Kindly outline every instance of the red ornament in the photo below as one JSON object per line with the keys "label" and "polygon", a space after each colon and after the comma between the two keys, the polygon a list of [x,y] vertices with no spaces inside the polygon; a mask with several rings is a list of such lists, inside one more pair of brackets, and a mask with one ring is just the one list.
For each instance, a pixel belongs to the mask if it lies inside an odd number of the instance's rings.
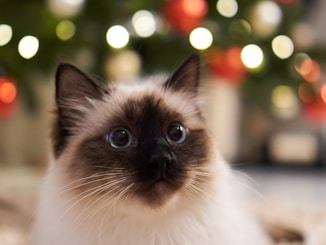
{"label": "red ornament", "polygon": [[208,7],[205,0],[166,0],[163,6],[163,14],[171,25],[174,28],[184,34],[188,34],[195,28],[200,26],[206,15],[208,11]]}
{"label": "red ornament", "polygon": [[10,116],[14,111],[16,107],[17,91],[17,89],[15,83],[10,79],[6,77],[0,77],[0,118],[5,118]]}
{"label": "red ornament", "polygon": [[237,85],[244,81],[245,77],[246,77],[247,71],[241,59],[241,53],[242,47],[236,46],[228,49],[224,51],[216,49],[212,49],[208,51],[207,56],[207,63],[213,73],[214,74],[219,77],[224,78],[234,84]]}
{"label": "red ornament", "polygon": [[326,121],[326,103],[320,99],[316,99],[316,100],[310,103],[307,103],[303,105],[303,109],[304,115],[305,115],[312,121],[317,123],[321,123]]}

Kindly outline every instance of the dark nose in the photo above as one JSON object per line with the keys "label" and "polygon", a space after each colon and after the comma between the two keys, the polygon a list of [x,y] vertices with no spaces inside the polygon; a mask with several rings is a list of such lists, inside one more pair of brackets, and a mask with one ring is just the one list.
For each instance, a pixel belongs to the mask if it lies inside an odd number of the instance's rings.
{"label": "dark nose", "polygon": [[162,169],[166,169],[173,161],[173,157],[171,152],[170,151],[169,147],[163,144],[154,144],[150,149],[148,153],[149,153],[147,162],[149,167]]}
{"label": "dark nose", "polygon": [[173,161],[173,159],[170,153],[165,151],[161,151],[163,152],[156,152],[150,156],[148,163],[149,166],[155,168],[165,169],[170,166]]}
{"label": "dark nose", "polygon": [[142,149],[141,155],[141,159],[139,167],[142,178],[151,182],[154,181],[163,180],[167,181],[171,179],[175,174],[176,160],[173,153],[168,145],[160,143],[153,142],[152,144],[148,145]]}

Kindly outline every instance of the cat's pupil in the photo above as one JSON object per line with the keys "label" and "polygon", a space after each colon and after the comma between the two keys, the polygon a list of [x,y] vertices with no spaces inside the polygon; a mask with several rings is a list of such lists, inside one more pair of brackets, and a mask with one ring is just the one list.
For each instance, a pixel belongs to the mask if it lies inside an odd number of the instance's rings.
{"label": "cat's pupil", "polygon": [[173,124],[168,128],[167,135],[168,139],[173,142],[176,143],[183,143],[186,138],[186,131],[184,127],[182,125],[178,124]]}
{"label": "cat's pupil", "polygon": [[131,143],[131,134],[129,131],[129,130],[123,128],[119,128],[114,130],[108,135],[107,141],[111,144],[112,147],[117,148],[124,148],[128,147]]}

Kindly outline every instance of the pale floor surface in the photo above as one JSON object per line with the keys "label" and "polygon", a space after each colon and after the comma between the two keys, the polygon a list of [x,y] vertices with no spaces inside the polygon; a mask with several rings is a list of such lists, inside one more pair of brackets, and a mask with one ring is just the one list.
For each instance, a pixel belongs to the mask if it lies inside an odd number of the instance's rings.
{"label": "pale floor surface", "polygon": [[305,204],[324,205],[326,204],[326,169],[292,169],[270,168],[252,168],[243,168],[242,171],[246,173],[255,182],[252,184],[265,198],[275,199],[280,201]]}

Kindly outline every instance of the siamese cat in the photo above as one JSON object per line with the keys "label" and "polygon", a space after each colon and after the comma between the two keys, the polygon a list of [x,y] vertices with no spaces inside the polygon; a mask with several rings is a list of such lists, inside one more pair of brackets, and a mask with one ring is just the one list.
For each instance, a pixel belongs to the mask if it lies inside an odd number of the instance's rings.
{"label": "siamese cat", "polygon": [[198,88],[201,62],[199,55],[191,55],[164,83],[145,82],[133,84],[113,83],[107,86],[98,84],[77,68],[69,64],[62,64],[57,68],[55,97],[57,109],[52,136],[54,161],[50,164],[40,195],[40,199],[31,244],[36,245],[264,245],[269,244],[269,240],[250,213],[246,211],[240,200],[236,182],[229,167],[220,156],[209,132],[206,127],[198,93]]}

